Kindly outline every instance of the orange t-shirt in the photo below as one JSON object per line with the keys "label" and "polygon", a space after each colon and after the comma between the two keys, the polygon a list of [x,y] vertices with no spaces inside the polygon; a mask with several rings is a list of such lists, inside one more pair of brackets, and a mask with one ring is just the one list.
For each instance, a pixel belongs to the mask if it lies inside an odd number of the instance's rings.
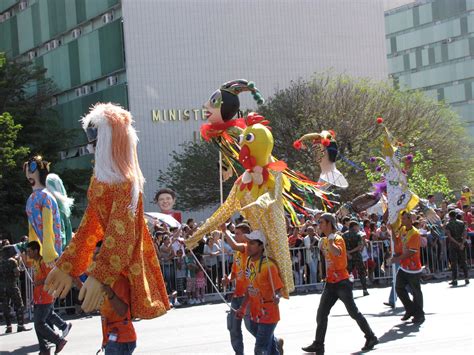
{"label": "orange t-shirt", "polygon": [[236,280],[235,289],[233,296],[236,297],[244,297],[248,286],[248,281],[245,276],[246,263],[247,259],[247,255],[246,251],[242,253],[238,251],[234,255],[234,260],[232,266],[232,274]]}
{"label": "orange t-shirt", "polygon": [[100,310],[102,323],[103,337],[103,346],[107,343],[111,334],[113,334],[117,337],[115,341],[119,343],[124,343],[136,341],[136,333],[131,319],[130,306],[130,285],[128,279],[121,275],[113,284],[111,287],[117,297],[129,306],[125,315],[120,317],[113,308],[111,302],[106,298]]}
{"label": "orange t-shirt", "polygon": [[412,273],[416,273],[421,271],[422,266],[420,256],[420,252],[421,240],[420,235],[417,229],[413,227],[407,231],[405,227],[400,228],[400,234],[402,242],[403,247],[403,251],[412,250],[416,252],[411,257],[407,258],[401,260],[400,265],[401,269],[407,272]]}
{"label": "orange t-shirt", "polygon": [[269,324],[276,324],[280,319],[279,309],[278,305],[273,302],[274,292],[284,287],[284,285],[281,279],[277,265],[272,261],[264,257],[254,262],[249,256],[246,263],[246,276],[248,280],[248,290],[250,309],[250,316],[252,320],[258,323]]}
{"label": "orange t-shirt", "polygon": [[349,278],[349,273],[347,270],[347,259],[346,248],[344,240],[340,235],[336,235],[336,237],[334,241],[335,245],[339,247],[341,251],[341,255],[337,256],[331,253],[329,247],[329,241],[327,237],[320,239],[319,247],[323,254],[325,259],[326,267],[326,281],[329,283],[336,283]]}
{"label": "orange t-shirt", "polygon": [[[34,286],[33,296],[34,304],[49,304],[54,303],[54,297],[44,290],[44,284],[40,284],[42,285]],[[38,261],[34,261],[33,266],[35,270],[34,278],[35,282],[43,282],[43,283],[51,269],[44,262],[42,258]]]}

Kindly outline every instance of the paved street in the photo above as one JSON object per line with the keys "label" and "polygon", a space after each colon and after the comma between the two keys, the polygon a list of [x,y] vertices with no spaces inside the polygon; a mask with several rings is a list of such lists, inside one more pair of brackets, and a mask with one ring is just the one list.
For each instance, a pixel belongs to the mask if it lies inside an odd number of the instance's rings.
{"label": "paved street", "polygon": [[[401,304],[393,311],[381,304],[388,299],[389,288],[370,289],[370,296],[361,297],[362,291],[355,290],[356,303],[365,315],[381,342],[371,354],[468,354],[474,351],[472,329],[474,329],[474,314],[472,304],[474,285],[465,286],[462,280],[458,288],[450,288],[446,282],[425,284],[422,288],[425,298],[426,322],[419,327],[401,322],[400,317],[404,314]],[[164,317],[150,321],[140,321],[135,323],[139,339],[136,354],[232,354],[226,326],[226,306],[222,304],[213,304],[172,310]],[[302,354],[300,347],[312,341],[315,329],[315,316],[320,294],[293,296],[289,301],[281,300],[281,320],[276,330],[276,336],[285,338],[285,354]],[[363,336],[356,324],[347,314],[342,303],[338,302],[331,313],[326,341],[326,354],[345,354],[358,353],[364,342]],[[98,316],[72,320],[73,325],[64,354],[95,354],[101,341],[100,320]],[[24,333],[0,336],[0,354],[23,354],[38,353],[34,330]],[[253,338],[244,329],[244,339],[247,353],[253,353]]]}

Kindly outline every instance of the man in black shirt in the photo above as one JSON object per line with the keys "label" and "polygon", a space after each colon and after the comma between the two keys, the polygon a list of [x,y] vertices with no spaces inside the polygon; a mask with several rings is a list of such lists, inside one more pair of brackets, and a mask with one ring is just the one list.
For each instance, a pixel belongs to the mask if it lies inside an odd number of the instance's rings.
{"label": "man in black shirt", "polygon": [[459,266],[463,269],[465,278],[465,283],[469,285],[469,279],[468,270],[465,253],[465,244],[467,237],[467,231],[464,222],[457,219],[456,216],[457,212],[453,210],[448,214],[450,219],[445,228],[449,243],[449,254],[451,263],[452,275],[452,280],[449,285],[457,286],[458,266]]}
{"label": "man in black shirt", "polygon": [[349,230],[343,234],[343,238],[345,242],[346,246],[348,262],[347,265],[348,272],[351,273],[355,267],[357,270],[358,276],[361,282],[364,296],[369,295],[367,290],[366,275],[367,274],[366,270],[361,253],[363,248],[363,238],[360,232],[360,226],[358,222],[352,219],[349,223]]}

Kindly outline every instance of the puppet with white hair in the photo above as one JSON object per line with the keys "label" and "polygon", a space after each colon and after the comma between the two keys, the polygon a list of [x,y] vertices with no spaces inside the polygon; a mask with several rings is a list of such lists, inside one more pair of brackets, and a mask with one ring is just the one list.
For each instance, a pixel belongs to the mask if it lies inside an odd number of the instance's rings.
{"label": "puppet with white hair", "polygon": [[[44,286],[51,293],[64,297],[71,287],[73,278],[77,277],[87,271],[88,277],[81,289],[79,299],[84,299],[82,308],[87,312],[97,309],[103,300],[103,285],[112,286],[119,276],[124,276],[129,281],[131,302],[130,309],[132,317],[147,319],[158,317],[169,309],[169,303],[158,259],[149,233],[145,223],[142,197],[144,180],[137,158],[137,135],[132,123],[131,113],[118,106],[110,103],[101,103],[94,106],[82,120],[82,125],[95,152],[94,174],[88,192],[88,205],[80,226],[55,267],[48,276]],[[103,245],[93,263],[92,258],[96,245],[101,240]]]}

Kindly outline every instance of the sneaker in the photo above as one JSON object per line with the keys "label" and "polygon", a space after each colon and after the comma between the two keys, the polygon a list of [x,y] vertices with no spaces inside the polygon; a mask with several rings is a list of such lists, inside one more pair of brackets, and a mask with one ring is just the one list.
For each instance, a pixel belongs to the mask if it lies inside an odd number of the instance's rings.
{"label": "sneaker", "polygon": [[450,282],[449,285],[453,286],[457,286],[458,284],[457,280],[454,280]]}
{"label": "sneaker", "polygon": [[387,306],[393,308],[391,309],[395,308],[395,305],[389,302],[384,302],[383,304]]}
{"label": "sneaker", "polygon": [[470,283],[469,279],[465,279],[465,285],[468,285]]}
{"label": "sneaker", "polygon": [[72,327],[72,323],[69,322],[64,330],[62,330],[62,338],[65,338],[68,334],[69,332]]}
{"label": "sneaker", "polygon": [[378,338],[374,335],[368,338],[367,337],[364,347],[360,350],[364,351],[368,351],[373,349],[375,345],[379,343]]}
{"label": "sneaker", "polygon": [[5,334],[13,333],[12,332],[12,326],[10,325],[11,326],[7,326],[6,329]]}
{"label": "sneaker", "polygon": [[191,298],[188,302],[189,305],[194,305],[195,303],[196,302],[192,299]]}
{"label": "sneaker", "polygon": [[305,347],[300,348],[305,352],[312,353],[314,353],[317,355],[324,355],[324,345],[319,343],[315,341],[312,341],[314,342],[310,345]]}
{"label": "sneaker", "polygon": [[369,293],[365,288],[363,291],[363,296],[368,296],[369,294]]}
{"label": "sneaker", "polygon": [[284,339],[280,338],[277,338],[277,345],[279,352],[280,355],[283,355],[284,353],[283,347],[284,343]]}
{"label": "sneaker", "polygon": [[203,297],[200,301],[200,303],[205,303],[205,299]]}
{"label": "sneaker", "polygon": [[406,312],[404,316],[400,319],[403,321],[406,321],[410,319],[413,315],[412,313]]}
{"label": "sneaker", "polygon": [[56,346],[55,354],[59,353],[64,347],[67,343],[68,342],[64,339],[61,339],[59,343]]}
{"label": "sneaker", "polygon": [[174,306],[177,307],[181,306],[181,304],[177,299],[174,303]]}

